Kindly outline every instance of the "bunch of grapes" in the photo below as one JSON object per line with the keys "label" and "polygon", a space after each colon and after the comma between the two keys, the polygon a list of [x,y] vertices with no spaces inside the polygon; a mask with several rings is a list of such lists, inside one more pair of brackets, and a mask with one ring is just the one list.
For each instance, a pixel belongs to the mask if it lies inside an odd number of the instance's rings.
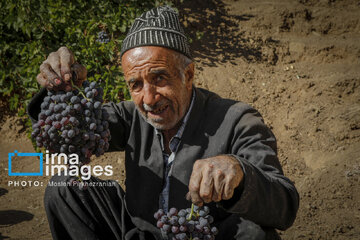
{"label": "bunch of grapes", "polygon": [[163,209],[159,209],[154,215],[154,217],[157,221],[157,226],[160,230],[168,235],[170,239],[175,240],[214,240],[218,230],[216,227],[210,227],[214,220],[213,218],[209,213],[209,208],[205,205],[202,209],[193,204],[191,208],[183,209],[178,211],[175,207],[170,209],[166,215]]}
{"label": "bunch of grapes", "polygon": [[38,122],[33,125],[32,137],[36,140],[37,147],[44,147],[51,153],[77,154],[81,163],[86,164],[90,162],[90,157],[94,154],[98,156],[102,155],[109,147],[110,134],[108,121],[109,116],[107,112],[102,109],[103,95],[103,89],[98,86],[97,83],[85,81],[83,84],[83,89],[78,89],[69,92],[59,91],[58,92],[48,91],[48,95],[44,99],[41,105],[41,111],[38,116]]}
{"label": "bunch of grapes", "polygon": [[110,41],[109,36],[105,31],[101,31],[98,33],[98,37],[96,41],[101,43],[105,43],[105,44],[109,42]]}

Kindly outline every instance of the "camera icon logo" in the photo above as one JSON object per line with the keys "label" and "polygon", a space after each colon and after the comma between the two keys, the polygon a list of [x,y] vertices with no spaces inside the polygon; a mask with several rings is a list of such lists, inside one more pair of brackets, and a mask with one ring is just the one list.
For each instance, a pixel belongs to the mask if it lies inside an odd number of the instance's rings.
{"label": "camera icon logo", "polygon": [[[43,176],[43,153],[21,153],[16,150],[12,153],[8,153],[8,175],[11,176]],[[16,156],[21,157],[39,157],[39,163],[40,167],[39,172],[12,172],[12,158]]]}

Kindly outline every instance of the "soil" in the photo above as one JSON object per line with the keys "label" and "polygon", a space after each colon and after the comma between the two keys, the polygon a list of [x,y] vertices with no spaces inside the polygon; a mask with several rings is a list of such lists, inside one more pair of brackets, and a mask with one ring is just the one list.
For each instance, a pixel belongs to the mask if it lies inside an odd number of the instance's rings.
{"label": "soil", "polygon": [[[280,232],[282,239],[360,239],[360,61],[360,1],[319,0],[259,1],[201,0],[176,3],[187,34],[192,40],[191,46],[196,63],[196,85],[213,91],[224,97],[247,102],[259,110],[265,121],[275,134],[278,141],[278,154],[286,176],[295,182],[301,198],[300,207],[294,225],[286,231]],[[26,135],[26,130],[21,119],[2,114],[0,136],[0,170],[0,239],[51,239],[42,201],[45,186],[8,186],[9,181],[37,180],[46,184],[49,177],[9,177],[7,173],[7,153],[16,150],[23,152],[33,152],[33,147]],[[122,185],[124,180],[123,153],[108,153],[98,159],[94,159],[93,164],[112,165],[115,169],[115,177]],[[26,167],[37,168],[36,163],[29,163]],[[22,165],[17,165],[19,169],[26,168]]]}

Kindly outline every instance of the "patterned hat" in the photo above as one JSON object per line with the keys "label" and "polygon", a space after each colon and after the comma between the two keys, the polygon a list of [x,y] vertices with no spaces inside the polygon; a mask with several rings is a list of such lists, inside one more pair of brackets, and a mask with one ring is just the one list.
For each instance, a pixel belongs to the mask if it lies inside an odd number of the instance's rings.
{"label": "patterned hat", "polygon": [[185,35],[179,20],[178,15],[170,6],[163,6],[154,8],[142,14],[140,17],[136,18],[132,26],[122,44],[121,57],[126,51],[139,46],[158,46],[170,48],[183,54],[190,58],[191,56],[187,38]]}

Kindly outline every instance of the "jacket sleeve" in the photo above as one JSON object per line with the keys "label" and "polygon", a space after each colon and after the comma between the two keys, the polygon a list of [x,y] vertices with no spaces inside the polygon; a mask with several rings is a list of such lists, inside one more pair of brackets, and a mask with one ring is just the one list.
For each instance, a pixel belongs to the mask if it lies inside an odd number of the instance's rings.
{"label": "jacket sleeve", "polygon": [[32,122],[32,124],[35,124],[38,120],[38,116],[40,112],[41,108],[40,106],[44,99],[47,94],[47,90],[44,88],[42,88],[31,100],[27,107],[27,113],[30,118],[30,119]]}
{"label": "jacket sleeve", "polygon": [[240,163],[244,172],[244,178],[241,184],[235,191],[233,198],[229,200],[221,202],[222,207],[228,212],[237,213],[243,217],[263,226],[273,227],[279,229],[284,230],[291,226],[294,222],[299,205],[299,195],[293,183],[287,178],[283,174],[277,155],[276,144],[276,140],[270,129],[264,124],[263,120],[258,112],[252,108],[248,108],[241,117],[234,130],[230,155],[236,158]]}
{"label": "jacket sleeve", "polygon": [[111,135],[110,145],[108,151],[124,151],[130,134],[133,115],[134,110],[135,111],[133,102],[128,101],[124,101],[116,104],[114,103],[107,103],[103,105],[103,109],[105,109],[109,114],[109,118],[108,120],[109,124],[109,128]]}
{"label": "jacket sleeve", "polygon": [[[103,104],[103,107],[109,115],[109,129],[112,137],[109,143],[109,151],[120,151],[124,150],[129,135],[132,118],[132,114],[134,110],[134,104],[128,101],[124,101],[117,104],[111,102],[109,103]],[[41,110],[41,104],[43,100],[47,94],[47,90],[44,88],[31,99],[31,100],[27,108],[27,112],[33,124],[38,121],[38,116]]]}

